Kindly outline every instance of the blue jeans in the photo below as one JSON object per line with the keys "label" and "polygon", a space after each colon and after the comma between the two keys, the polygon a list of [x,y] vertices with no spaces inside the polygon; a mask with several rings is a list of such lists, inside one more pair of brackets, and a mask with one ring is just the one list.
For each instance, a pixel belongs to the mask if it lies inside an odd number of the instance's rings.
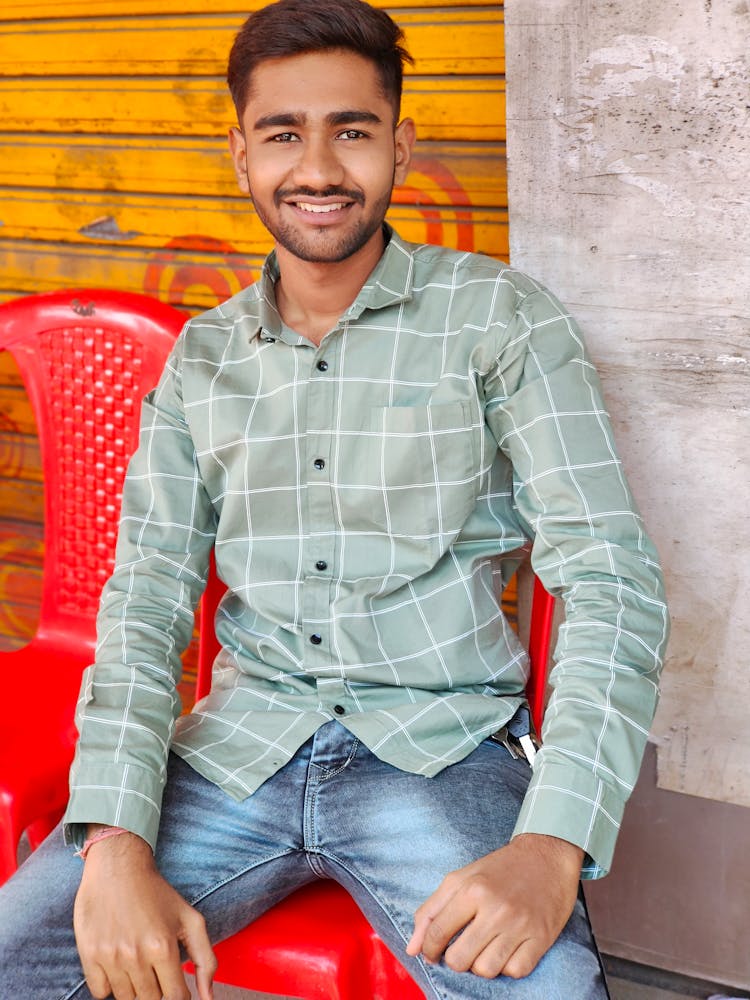
{"label": "blue jeans", "polygon": [[[429,997],[444,1000],[605,1000],[607,993],[585,910],[580,899],[561,937],[529,977],[516,981],[505,977],[489,980],[405,956],[415,909],[436,889],[444,875],[507,843],[530,775],[526,762],[513,759],[503,747],[488,740],[461,762],[430,778],[411,775],[380,761],[339,723],[330,721],[303,746],[292,761],[243,802],[236,802],[177,757],[171,756],[156,857],[161,874],[206,918],[209,935],[214,942],[232,934],[300,885],[321,878],[334,878],[346,887],[377,931]],[[72,909],[83,863],[64,845],[58,829],[0,890],[0,995],[15,1000],[91,1000],[77,956],[72,927]]]}

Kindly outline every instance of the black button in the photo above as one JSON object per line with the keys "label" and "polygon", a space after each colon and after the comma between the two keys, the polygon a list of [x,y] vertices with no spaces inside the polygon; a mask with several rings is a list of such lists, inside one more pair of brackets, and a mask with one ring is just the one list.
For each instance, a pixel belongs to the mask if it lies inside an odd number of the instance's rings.
{"label": "black button", "polygon": [[276,338],[272,337],[265,337],[264,339],[266,343],[272,344],[271,343],[276,343]]}
{"label": "black button", "polygon": [[322,642],[322,637],[318,634],[312,634],[310,637],[310,642],[315,645],[320,645]]}
{"label": "black button", "polygon": [[325,467],[325,462],[322,458],[318,458],[313,463],[316,470],[323,470]]}
{"label": "black button", "polygon": [[328,363],[324,360],[320,360],[317,364],[317,369],[321,372],[327,371],[329,367]]}
{"label": "black button", "polygon": [[335,705],[333,710],[337,715],[341,715],[345,714],[346,709],[342,706],[337,704],[338,705]]}
{"label": "black button", "polygon": [[318,560],[315,565],[315,568],[320,571],[326,570],[328,565],[326,561],[322,560]]}

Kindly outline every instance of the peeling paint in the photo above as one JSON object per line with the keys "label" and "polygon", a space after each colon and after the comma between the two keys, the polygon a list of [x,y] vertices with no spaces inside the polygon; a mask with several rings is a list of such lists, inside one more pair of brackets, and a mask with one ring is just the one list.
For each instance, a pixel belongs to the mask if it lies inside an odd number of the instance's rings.
{"label": "peeling paint", "polygon": [[134,239],[143,234],[136,231],[125,231],[121,230],[116,220],[113,216],[107,215],[98,218],[92,222],[84,226],[79,228],[78,232],[82,235],[95,239],[101,239],[111,241],[126,241]]}

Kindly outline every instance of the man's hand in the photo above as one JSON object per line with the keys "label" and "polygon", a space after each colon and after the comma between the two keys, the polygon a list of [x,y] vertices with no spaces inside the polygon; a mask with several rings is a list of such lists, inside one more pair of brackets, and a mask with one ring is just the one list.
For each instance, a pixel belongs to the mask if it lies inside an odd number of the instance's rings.
{"label": "man's hand", "polygon": [[423,954],[429,962],[439,962],[443,956],[447,965],[456,971],[470,971],[488,979],[502,974],[517,979],[530,974],[565,926],[576,902],[583,850],[558,838],[534,834],[523,834],[515,838],[506,846],[447,876],[438,888],[416,912],[414,932],[406,950],[411,955]]}
{"label": "man's hand", "polygon": [[196,967],[196,981],[200,1000],[212,1000],[212,983],[216,962],[202,918],[158,873],[148,843],[133,834],[122,834],[92,845],[86,858],[82,880],[75,903],[74,926],[78,948],[89,989],[95,998],[114,997],[121,1000],[189,1000],[190,995],[181,966],[179,944],[183,945]]}

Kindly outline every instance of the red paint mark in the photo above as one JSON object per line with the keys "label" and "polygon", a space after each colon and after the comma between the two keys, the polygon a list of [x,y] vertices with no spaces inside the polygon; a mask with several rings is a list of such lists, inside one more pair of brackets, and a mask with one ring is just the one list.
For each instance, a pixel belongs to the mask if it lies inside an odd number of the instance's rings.
{"label": "red paint mark", "polygon": [[[145,293],[177,306],[192,306],[196,295],[190,296],[190,289],[208,289],[215,300],[215,304],[219,304],[249,285],[255,280],[256,274],[229,243],[210,237],[197,234],[178,237],[172,240],[161,250],[157,251],[146,269],[143,287]],[[200,263],[187,261],[181,262],[181,251],[187,251],[215,254],[215,261]]]}
{"label": "red paint mark", "polygon": [[394,204],[415,205],[424,218],[426,227],[426,242],[450,245],[446,224],[455,224],[456,230],[454,246],[457,250],[474,251],[474,226],[471,213],[471,200],[458,178],[439,159],[416,155],[412,163],[409,180],[414,180],[414,174],[420,174],[431,179],[446,196],[446,202],[439,201],[433,196],[413,185],[405,185],[395,189],[392,198]]}

